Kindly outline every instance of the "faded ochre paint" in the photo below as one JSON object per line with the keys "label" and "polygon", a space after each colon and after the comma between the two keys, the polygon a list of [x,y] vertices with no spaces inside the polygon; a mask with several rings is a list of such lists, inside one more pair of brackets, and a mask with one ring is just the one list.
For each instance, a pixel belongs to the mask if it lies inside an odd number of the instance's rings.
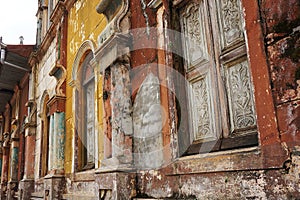
{"label": "faded ochre paint", "polygon": [[[78,0],[73,6],[70,10],[68,18],[68,31],[67,54],[67,72],[66,101],[66,114],[65,118],[66,122],[66,134],[65,157],[65,173],[72,173],[72,167],[74,150],[73,141],[75,129],[74,118],[75,114],[73,106],[73,88],[68,84],[72,79],[72,73],[74,60],[77,53],[80,47],[84,41],[90,40],[94,45],[95,50],[98,48],[97,43],[98,45],[97,39],[99,35],[106,26],[107,24],[106,18],[96,12],[96,7],[100,0]],[[101,147],[102,141],[101,143],[102,125],[102,115],[103,117],[101,100],[99,97],[99,90],[98,88],[102,89],[102,79],[100,75],[95,74],[95,78],[98,82],[95,93],[95,102],[97,102],[96,112],[97,119],[97,123],[95,127],[98,131],[98,140],[100,144],[97,146]],[[101,158],[102,154],[98,155],[100,156],[98,160],[102,159]],[[99,153],[103,151],[102,149],[99,149]]]}

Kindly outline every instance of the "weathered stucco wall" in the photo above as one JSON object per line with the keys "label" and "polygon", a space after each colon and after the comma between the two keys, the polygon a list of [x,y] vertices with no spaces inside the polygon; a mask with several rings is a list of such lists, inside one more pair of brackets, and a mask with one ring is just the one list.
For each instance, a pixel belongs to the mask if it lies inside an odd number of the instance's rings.
{"label": "weathered stucco wall", "polygon": [[[79,50],[81,46],[85,41],[89,40],[93,44],[92,51],[95,51],[98,47],[98,37],[107,24],[107,22],[104,16],[97,13],[96,11],[96,7],[99,1],[95,0],[90,1],[88,0],[80,0],[75,3],[72,7],[69,12],[68,21],[68,33],[67,56],[67,76],[66,97],[67,95],[66,104],[66,141],[65,164],[65,173],[71,173],[72,167],[74,144],[72,143],[74,135],[74,130],[75,126],[74,123],[75,111],[73,105],[73,88],[68,84],[72,79],[72,73],[74,69],[74,61]],[[99,73],[97,73],[95,68],[95,80],[97,84],[97,87],[95,87],[95,100],[97,103],[96,112],[98,121],[96,131],[98,133],[102,132],[102,107],[101,102],[102,102],[100,90],[99,92],[96,88],[102,88],[102,79]],[[102,155],[100,150],[99,154],[101,154]]]}
{"label": "weathered stucco wall", "polygon": [[[249,46],[248,51],[254,74],[255,87],[263,88],[262,79],[267,80],[269,75],[261,72],[270,73],[271,83],[267,82],[267,87],[273,91],[271,98],[257,96],[256,101],[259,111],[260,146],[250,158],[245,152],[237,150],[235,156],[226,154],[230,152],[220,152],[216,155],[206,155],[202,158],[188,157],[180,158],[174,163],[160,170],[149,170],[141,171],[137,174],[136,185],[137,196],[141,198],[186,199],[298,199],[300,194],[299,179],[299,129],[299,83],[299,65],[299,38],[300,30],[299,26],[300,6],[299,1],[280,1],[265,0],[261,1],[243,2],[248,4],[244,8],[249,8],[250,4],[256,4],[254,8],[260,9],[259,12],[245,11]],[[152,26],[154,25],[153,10],[141,8],[141,0],[132,0],[132,12],[139,17],[139,21],[132,20],[134,28]],[[134,67],[156,61],[156,52],[152,49],[143,49],[132,53]],[[133,78],[134,84],[141,84],[146,73],[141,70],[139,75]],[[286,149],[287,160],[277,159],[282,149]],[[151,46],[156,42],[150,37],[144,40],[143,44]],[[276,115],[269,114],[270,110],[264,109],[275,106]],[[268,90],[261,93],[261,89],[256,91],[256,95],[263,95]],[[274,168],[269,168],[267,163],[278,166]],[[275,118],[263,120],[267,116],[272,116]],[[133,42],[140,42],[138,36]],[[276,127],[279,127],[279,135],[277,135]],[[271,99],[271,102],[264,102],[265,99]],[[263,32],[257,32],[260,26]],[[204,160],[205,156],[211,157]],[[267,68],[261,70],[262,66]],[[168,4],[163,0],[164,5]],[[256,76],[258,73],[261,77]]]}
{"label": "weathered stucco wall", "polygon": [[141,172],[137,177],[137,182],[139,186],[138,195],[141,197],[162,198],[171,199],[266,199],[270,200],[287,199],[298,199],[300,190],[299,184],[299,151],[295,151],[292,157],[294,165],[287,169],[254,170],[212,173],[190,174],[172,176],[168,170]]}
{"label": "weathered stucco wall", "polygon": [[35,87],[36,87],[36,91],[37,113],[38,114],[37,121],[36,133],[35,160],[35,178],[37,181],[40,177],[40,166],[39,166],[41,155],[41,145],[42,139],[41,141],[42,133],[43,133],[42,128],[41,115],[43,106],[44,103],[43,94],[48,94],[51,99],[55,93],[56,82],[55,78],[50,76],[49,74],[51,70],[55,64],[56,58],[56,40],[54,40],[51,44],[47,50],[47,51],[39,64],[37,68],[37,81]]}

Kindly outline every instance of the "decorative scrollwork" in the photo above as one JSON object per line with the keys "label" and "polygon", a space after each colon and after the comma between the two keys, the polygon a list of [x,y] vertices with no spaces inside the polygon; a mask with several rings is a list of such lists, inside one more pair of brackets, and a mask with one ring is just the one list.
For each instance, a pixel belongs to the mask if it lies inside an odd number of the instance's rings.
{"label": "decorative scrollwork", "polygon": [[194,84],[193,85],[193,89],[195,100],[194,98],[194,103],[196,110],[196,114],[195,118],[196,128],[195,139],[203,139],[210,135],[211,135],[211,131],[210,116],[211,115],[210,110],[209,103],[210,105],[210,97],[208,92],[207,87],[206,79],[202,79]]}
{"label": "decorative scrollwork", "polygon": [[244,129],[256,125],[256,121],[254,108],[254,104],[252,94],[252,88],[249,70],[247,61],[244,61],[233,66],[228,69],[228,86],[227,86],[230,91],[232,119],[234,129]]}
{"label": "decorative scrollwork", "polygon": [[203,15],[204,10],[203,6],[196,4],[191,4],[185,8],[181,14],[182,23],[182,27],[184,35],[183,41],[185,46],[185,56],[188,63],[187,69],[188,68],[189,68],[196,65],[200,63],[208,60],[208,55],[205,35],[204,14]]}
{"label": "decorative scrollwork", "polygon": [[238,39],[243,38],[242,16],[242,14],[238,0],[221,0],[221,8],[222,28],[224,40],[224,45],[225,47],[232,44],[234,42]]}

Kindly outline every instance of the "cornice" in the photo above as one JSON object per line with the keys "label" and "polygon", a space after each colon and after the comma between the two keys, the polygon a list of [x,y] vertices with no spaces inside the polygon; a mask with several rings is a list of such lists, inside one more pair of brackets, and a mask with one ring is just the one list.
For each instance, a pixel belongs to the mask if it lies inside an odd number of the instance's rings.
{"label": "cornice", "polygon": [[65,7],[64,2],[61,0],[56,4],[56,5],[50,17],[50,21],[54,24],[58,24],[62,18],[62,17],[64,14],[66,10]]}
{"label": "cornice", "polygon": [[42,43],[39,48],[37,52],[37,59],[38,61],[44,56],[52,42],[55,37],[57,31],[56,26],[54,23],[52,23],[47,32],[44,38]]}
{"label": "cornice", "polygon": [[45,54],[49,48],[49,47],[53,41],[57,33],[57,28],[60,24],[63,17],[66,11],[65,2],[61,0],[60,0],[56,5],[50,17],[51,24],[39,48],[36,53],[36,59],[38,60],[31,60],[31,64],[33,64],[37,62],[42,59],[42,58]]}
{"label": "cornice", "polygon": [[33,51],[29,57],[28,62],[31,68],[33,68],[38,61],[37,56],[37,51],[34,51],[34,53]]}

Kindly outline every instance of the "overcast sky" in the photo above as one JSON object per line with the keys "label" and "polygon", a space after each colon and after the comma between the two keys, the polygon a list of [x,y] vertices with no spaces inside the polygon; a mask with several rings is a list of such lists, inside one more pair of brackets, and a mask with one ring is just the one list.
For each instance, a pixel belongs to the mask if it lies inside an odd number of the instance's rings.
{"label": "overcast sky", "polygon": [[0,36],[2,36],[4,44],[19,44],[19,37],[22,36],[24,37],[24,44],[35,44],[36,30],[36,22],[37,22],[35,14],[36,14],[38,5],[38,0],[0,0]]}

